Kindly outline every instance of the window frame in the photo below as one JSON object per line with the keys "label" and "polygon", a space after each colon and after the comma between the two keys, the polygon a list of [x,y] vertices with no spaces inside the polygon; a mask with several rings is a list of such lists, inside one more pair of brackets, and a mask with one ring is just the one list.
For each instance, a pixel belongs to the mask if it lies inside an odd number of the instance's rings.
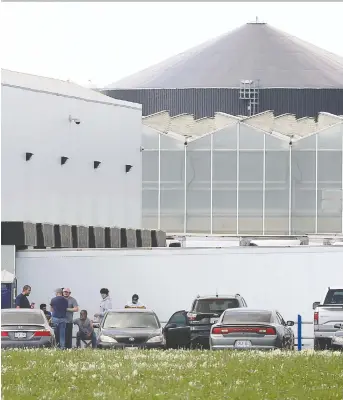
{"label": "window frame", "polygon": [[278,319],[280,324],[284,326],[288,325],[286,323],[286,322],[282,316],[278,311],[276,311],[276,315]]}
{"label": "window frame", "polygon": [[[181,310],[183,311],[178,311],[173,314],[170,318],[168,322],[168,326],[170,324],[176,324],[178,326],[182,327],[187,326],[189,325],[187,316],[185,312],[185,311]],[[184,324],[181,324],[177,322],[174,322],[173,319],[177,314],[182,315],[184,319]]]}

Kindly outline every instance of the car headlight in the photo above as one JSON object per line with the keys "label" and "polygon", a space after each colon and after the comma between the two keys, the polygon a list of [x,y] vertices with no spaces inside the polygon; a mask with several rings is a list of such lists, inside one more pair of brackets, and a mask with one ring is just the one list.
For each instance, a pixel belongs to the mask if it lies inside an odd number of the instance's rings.
{"label": "car headlight", "polygon": [[339,336],[340,337],[333,337],[332,341],[336,343],[343,344],[343,337]]}
{"label": "car headlight", "polygon": [[155,336],[151,338],[146,342],[148,343],[160,343],[164,341],[164,337],[161,335],[157,335],[159,336]]}
{"label": "car headlight", "polygon": [[115,339],[109,336],[105,335],[100,335],[99,341],[100,340],[101,342],[108,343],[118,343]]}

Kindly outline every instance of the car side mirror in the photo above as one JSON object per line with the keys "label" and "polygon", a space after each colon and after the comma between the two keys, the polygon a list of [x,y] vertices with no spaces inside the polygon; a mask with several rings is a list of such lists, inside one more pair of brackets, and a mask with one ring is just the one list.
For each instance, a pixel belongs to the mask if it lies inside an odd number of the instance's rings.
{"label": "car side mirror", "polygon": [[320,304],[320,302],[314,302],[313,305],[313,310],[315,310]]}
{"label": "car side mirror", "polygon": [[97,322],[93,323],[93,328],[100,328],[100,323],[95,323]]}
{"label": "car side mirror", "polygon": [[294,321],[287,321],[287,326],[294,326]]}
{"label": "car side mirror", "polygon": [[336,329],[341,329],[342,328],[342,324],[338,323],[339,324],[335,324],[334,327]]}

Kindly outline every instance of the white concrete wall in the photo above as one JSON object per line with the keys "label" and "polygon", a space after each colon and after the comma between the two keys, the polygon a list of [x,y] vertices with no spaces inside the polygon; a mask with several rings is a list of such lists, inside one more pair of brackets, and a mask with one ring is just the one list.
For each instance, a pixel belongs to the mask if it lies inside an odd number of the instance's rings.
{"label": "white concrete wall", "polygon": [[[219,293],[224,294],[240,293],[246,300],[249,307],[278,309],[286,320],[296,320],[298,314],[303,315],[303,320],[313,321],[312,303],[323,299],[329,286],[343,285],[343,247],[309,247],[301,246],[291,248],[269,248],[249,247],[218,249],[200,249],[174,248],[143,250],[127,250],[43,251],[35,250],[18,252],[16,262],[18,285],[32,284],[32,299],[36,304],[49,301],[55,288],[59,286],[69,286],[81,307],[87,309],[92,316],[97,311],[100,300],[99,290],[103,287],[109,288],[113,301],[113,307],[122,308],[134,293],[138,293],[142,302],[156,311],[162,321],[168,319],[174,311],[188,309],[193,299],[198,295]],[[304,327],[304,336],[313,336],[313,327],[309,325]]]}
{"label": "white concrete wall", "polygon": [[[139,228],[141,224],[141,125],[141,110],[139,105],[123,102],[123,105],[107,104],[8,86],[2,86],[2,199],[2,220],[8,221],[17,220],[88,225],[132,227]],[[81,120],[80,126],[69,122],[69,114]],[[66,156],[70,158],[64,166],[60,165],[60,156]],[[25,161],[25,152],[35,153],[30,161]],[[102,161],[98,170],[93,170],[93,161]],[[129,173],[125,173],[125,164],[130,164],[134,167]]]}

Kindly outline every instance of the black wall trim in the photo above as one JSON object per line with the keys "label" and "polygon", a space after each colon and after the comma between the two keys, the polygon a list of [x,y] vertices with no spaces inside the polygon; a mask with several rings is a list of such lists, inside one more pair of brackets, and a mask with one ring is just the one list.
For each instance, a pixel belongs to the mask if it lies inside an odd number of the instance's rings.
{"label": "black wall trim", "polygon": [[33,247],[38,249],[53,248],[133,248],[166,247],[166,236],[165,232],[155,230],[137,229],[113,227],[102,227],[70,225],[66,224],[62,225],[38,222],[40,223],[35,223],[19,221],[2,221],[1,226],[2,239],[1,245],[14,245],[19,249],[25,249],[29,247]]}
{"label": "black wall trim", "polygon": [[54,229],[55,243],[55,248],[61,248],[61,239],[60,226],[58,225],[54,225]]}
{"label": "black wall trim", "polygon": [[120,231],[121,244],[121,248],[127,248],[127,235],[126,228],[121,228]]}

